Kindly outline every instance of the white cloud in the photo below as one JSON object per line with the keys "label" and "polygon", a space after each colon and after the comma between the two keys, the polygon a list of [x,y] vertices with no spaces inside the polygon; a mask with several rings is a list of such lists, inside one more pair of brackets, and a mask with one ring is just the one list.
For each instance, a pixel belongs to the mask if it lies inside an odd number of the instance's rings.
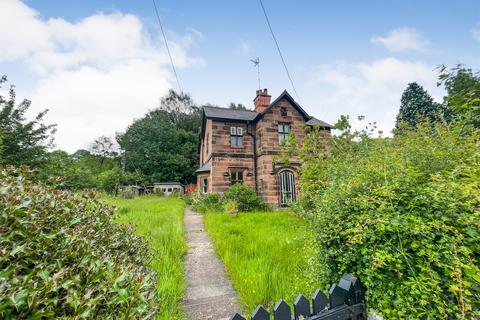
{"label": "white cloud", "polygon": [[[0,28],[10,31],[0,33],[0,42],[2,46],[0,53],[0,63],[15,60],[22,62],[37,80],[35,89],[26,96],[33,101],[31,114],[49,107],[48,121],[59,125],[55,141],[58,147],[70,151],[86,147],[95,138],[100,135],[112,135],[117,131],[122,131],[136,117],[141,117],[148,109],[156,105],[159,98],[167,92],[174,82],[171,74],[168,56],[163,47],[163,41],[159,36],[153,37],[148,33],[140,19],[135,15],[116,12],[107,14],[97,13],[73,23],[60,18],[45,20],[35,11],[22,2],[15,0],[0,0]],[[196,30],[189,30],[184,37],[169,36],[170,49],[177,68],[185,68],[195,64],[202,64],[204,60],[187,55],[188,48],[201,38],[202,34]],[[10,28],[14,25],[20,28]]]}
{"label": "white cloud", "polygon": [[381,44],[386,47],[389,51],[393,52],[408,51],[417,51],[421,52],[425,51],[428,45],[428,41],[423,38],[414,28],[402,27],[403,28],[398,28],[391,31],[385,37],[377,36],[371,38],[371,43]]}
{"label": "white cloud", "polygon": [[0,43],[2,43],[2,48],[0,51],[0,60],[11,60],[19,58],[25,58],[30,54],[38,50],[51,50],[52,44],[49,38],[48,26],[38,19],[38,13],[21,2],[16,0],[2,0],[0,3],[0,31]]}
{"label": "white cloud", "polygon": [[[437,74],[433,67],[418,61],[401,60],[394,58],[384,58],[368,63],[349,64],[342,62],[331,65],[316,66],[312,68],[310,84],[319,90],[323,100],[319,101],[323,109],[328,111],[328,113],[337,115],[346,114],[350,115],[355,128],[360,128],[360,123],[356,120],[358,115],[365,115],[368,122],[377,122],[378,129],[388,133],[394,127],[395,117],[398,111],[401,96],[409,82],[419,82],[435,99],[440,100],[442,96],[442,90],[436,87]],[[320,113],[319,116],[327,116]]]}

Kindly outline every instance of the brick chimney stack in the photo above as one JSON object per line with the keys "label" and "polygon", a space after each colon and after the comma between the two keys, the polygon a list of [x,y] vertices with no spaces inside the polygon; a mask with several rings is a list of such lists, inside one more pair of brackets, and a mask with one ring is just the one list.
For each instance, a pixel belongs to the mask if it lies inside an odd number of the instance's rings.
{"label": "brick chimney stack", "polygon": [[260,89],[256,91],[256,96],[254,100],[253,100],[256,112],[263,112],[270,104],[271,99],[271,95],[268,95],[268,92],[266,88],[264,90]]}

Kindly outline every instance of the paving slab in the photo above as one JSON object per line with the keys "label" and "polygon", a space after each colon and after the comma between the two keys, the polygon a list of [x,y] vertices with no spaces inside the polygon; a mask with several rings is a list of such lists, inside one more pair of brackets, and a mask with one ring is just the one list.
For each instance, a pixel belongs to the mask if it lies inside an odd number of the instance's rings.
{"label": "paving slab", "polygon": [[202,215],[186,207],[184,218],[188,248],[186,259],[186,294],[184,302],[185,311],[188,320],[227,320],[236,312],[240,312],[241,310],[238,304],[238,297],[232,286],[230,281],[226,274],[224,266],[216,254],[214,250],[213,244],[205,229]]}

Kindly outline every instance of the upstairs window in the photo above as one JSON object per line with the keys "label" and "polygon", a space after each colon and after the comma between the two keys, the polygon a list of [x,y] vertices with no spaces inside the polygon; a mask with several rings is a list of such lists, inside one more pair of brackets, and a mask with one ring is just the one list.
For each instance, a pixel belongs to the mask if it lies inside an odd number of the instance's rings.
{"label": "upstairs window", "polygon": [[286,117],[288,114],[287,108],[285,107],[281,107],[281,115],[282,117]]}
{"label": "upstairs window", "polygon": [[290,125],[285,123],[279,123],[278,126],[278,135],[279,143],[282,143],[282,141],[287,141],[290,130]]}
{"label": "upstairs window", "polygon": [[230,145],[233,147],[238,147],[243,146],[243,128],[241,127],[230,127]]}
{"label": "upstairs window", "polygon": [[231,185],[238,184],[236,183],[243,184],[243,169],[231,169],[230,172],[230,179]]}

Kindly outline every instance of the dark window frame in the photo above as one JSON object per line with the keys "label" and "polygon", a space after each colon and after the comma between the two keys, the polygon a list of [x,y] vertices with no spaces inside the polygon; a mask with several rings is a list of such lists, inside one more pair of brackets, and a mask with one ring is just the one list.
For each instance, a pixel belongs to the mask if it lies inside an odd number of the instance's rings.
{"label": "dark window frame", "polygon": [[208,192],[208,178],[203,178],[202,181],[202,193],[205,194]]}
{"label": "dark window frame", "polygon": [[239,183],[239,184],[243,184],[244,182],[244,169],[240,168],[231,168],[230,171],[230,184],[233,185]]}

